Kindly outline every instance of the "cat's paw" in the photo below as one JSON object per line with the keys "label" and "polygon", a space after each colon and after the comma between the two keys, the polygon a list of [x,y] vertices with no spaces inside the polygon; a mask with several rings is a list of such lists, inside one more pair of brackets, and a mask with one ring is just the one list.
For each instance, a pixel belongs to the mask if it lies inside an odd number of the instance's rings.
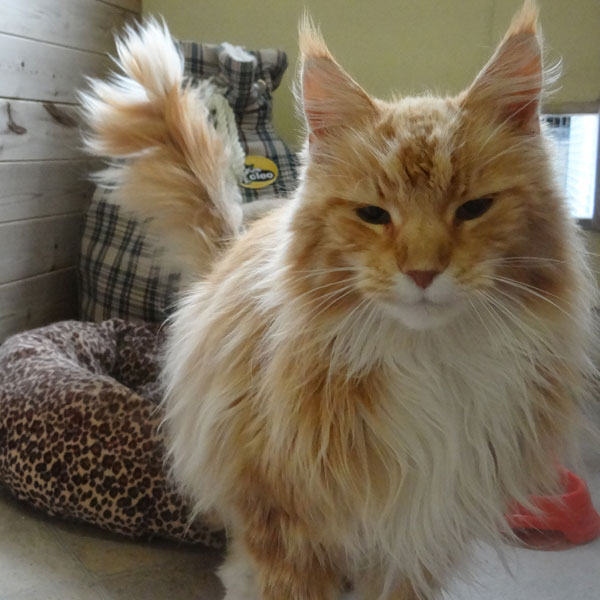
{"label": "cat's paw", "polygon": [[219,569],[218,574],[225,588],[226,592],[224,600],[260,600],[259,595],[255,581],[254,570],[250,558],[242,545],[233,540],[230,545],[228,554],[223,564]]}

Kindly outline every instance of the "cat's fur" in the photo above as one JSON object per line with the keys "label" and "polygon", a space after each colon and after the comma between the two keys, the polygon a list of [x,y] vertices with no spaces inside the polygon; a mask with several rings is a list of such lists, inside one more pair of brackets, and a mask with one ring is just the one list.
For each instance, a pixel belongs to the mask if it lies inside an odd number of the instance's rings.
{"label": "cat's fur", "polygon": [[169,257],[181,270],[195,279],[206,273],[215,257],[231,239],[237,236],[242,222],[241,195],[229,168],[234,151],[208,123],[208,112],[201,92],[184,81],[182,59],[166,29],[154,21],[149,21],[140,36],[132,29],[117,43],[118,63],[125,75],[112,74],[110,81],[90,80],[92,92],[82,92],[80,97],[85,119],[90,126],[85,142],[87,150],[102,157],[135,157],[134,161],[120,161],[96,175],[99,181],[118,188],[114,197],[122,200],[128,209],[150,219],[148,225],[150,232],[168,232]]}
{"label": "cat's fur", "polygon": [[[538,115],[543,73],[535,5],[526,1],[498,49],[468,90],[453,98],[421,97],[382,101],[370,97],[336,64],[318,33],[306,24],[301,31],[303,102],[308,128],[301,185],[291,201],[254,224],[218,260],[208,275],[186,292],[171,323],[166,361],[166,415],[173,472],[198,513],[217,513],[232,539],[222,574],[228,600],[331,600],[338,597],[345,579],[351,580],[359,598],[399,600],[436,596],[474,538],[496,542],[507,528],[502,517],[511,501],[553,488],[556,464],[576,416],[576,404],[594,370],[589,359],[594,291],[578,233],[555,181]],[[225,154],[222,143],[210,133],[190,87],[182,87],[182,63],[166,31],[151,23],[138,34],[130,32],[119,53],[127,77],[119,88],[99,83],[85,101],[97,152],[132,157],[122,171],[124,205],[157,218],[153,225],[176,243],[184,239],[184,253],[206,255],[206,237],[213,240],[211,257],[219,251],[218,233],[229,238],[239,225],[221,178]],[[478,218],[462,221],[454,215],[463,202],[493,196],[491,208]],[[356,208],[375,204],[390,212],[390,224],[368,224],[358,217]],[[413,271],[439,272],[426,289],[418,286]],[[148,184],[159,189],[145,205]]]}

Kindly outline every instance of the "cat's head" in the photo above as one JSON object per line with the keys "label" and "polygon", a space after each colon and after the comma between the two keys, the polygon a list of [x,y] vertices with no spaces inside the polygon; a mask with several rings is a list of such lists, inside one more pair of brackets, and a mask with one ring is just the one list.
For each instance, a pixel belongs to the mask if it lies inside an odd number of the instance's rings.
{"label": "cat's head", "polygon": [[[370,97],[335,61],[317,31],[309,23],[301,26],[301,100],[308,130],[305,157],[306,166],[293,222],[289,258],[298,272],[315,274],[313,279],[302,274],[302,283],[329,294],[331,310],[368,299],[399,318],[407,326],[418,329],[440,326],[474,303],[542,302],[538,296],[558,297],[570,285],[564,264],[566,211],[553,181],[538,117],[543,83],[542,54],[539,34],[536,29],[537,12],[533,3],[527,1],[489,62],[466,91],[455,97],[404,98],[388,102]],[[336,289],[345,291],[336,303]]]}

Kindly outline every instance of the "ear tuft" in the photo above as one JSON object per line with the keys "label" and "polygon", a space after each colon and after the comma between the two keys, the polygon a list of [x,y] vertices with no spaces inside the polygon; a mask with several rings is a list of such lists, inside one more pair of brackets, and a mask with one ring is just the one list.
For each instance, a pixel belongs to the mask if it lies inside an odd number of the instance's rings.
{"label": "ear tuft", "polygon": [[506,39],[513,35],[524,34],[536,35],[537,31],[537,24],[539,13],[535,0],[525,0],[523,5],[519,11],[515,14],[505,35],[505,39]]}
{"label": "ear tuft", "polygon": [[343,69],[335,60],[328,49],[319,31],[306,13],[299,24],[299,31],[301,58],[301,92],[299,100],[305,114],[311,138],[324,138],[336,128],[353,125],[373,115],[376,110],[374,104],[368,95]]}
{"label": "ear tuft", "polygon": [[539,108],[543,86],[542,49],[541,37],[537,25],[538,11],[534,0],[525,0],[523,7],[515,16],[504,37],[491,59],[479,74],[462,99],[466,108],[492,111],[497,119],[512,125],[518,130],[524,133],[539,133]]}
{"label": "ear tuft", "polygon": [[309,56],[315,58],[324,58],[334,60],[326,45],[319,29],[315,24],[311,16],[305,11],[298,25],[299,37],[299,47],[302,58]]}

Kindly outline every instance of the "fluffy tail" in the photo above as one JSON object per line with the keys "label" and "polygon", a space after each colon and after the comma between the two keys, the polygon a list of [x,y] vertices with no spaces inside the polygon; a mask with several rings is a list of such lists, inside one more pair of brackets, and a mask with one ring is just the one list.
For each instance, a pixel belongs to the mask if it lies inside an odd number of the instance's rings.
{"label": "fluffy tail", "polygon": [[193,276],[200,276],[207,273],[213,260],[227,242],[238,234],[241,224],[240,193],[231,167],[236,150],[210,123],[201,88],[184,82],[183,59],[165,26],[152,20],[145,23],[138,31],[128,28],[123,38],[117,42],[117,65],[123,74],[113,74],[108,81],[92,80],[90,90],[81,94],[84,117],[91,130],[84,143],[92,154],[122,159],[100,176],[106,183],[116,184],[116,198],[125,209],[144,219],[148,218],[148,230],[166,245],[181,270]]}

